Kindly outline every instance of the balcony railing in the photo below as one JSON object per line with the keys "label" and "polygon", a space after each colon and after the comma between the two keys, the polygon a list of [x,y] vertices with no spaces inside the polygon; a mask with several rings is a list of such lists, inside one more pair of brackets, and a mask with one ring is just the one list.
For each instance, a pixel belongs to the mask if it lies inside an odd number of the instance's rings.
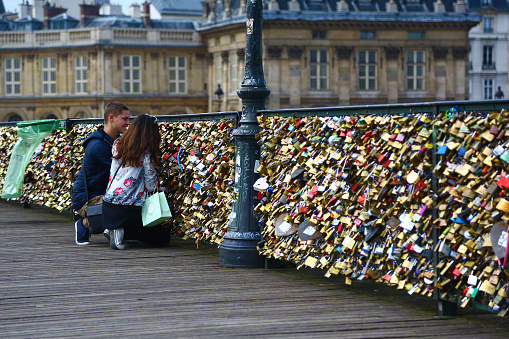
{"label": "balcony railing", "polygon": [[51,43],[55,43],[60,41],[60,32],[39,32],[35,34],[36,39],[36,43],[42,44]]}
{"label": "balcony railing", "polygon": [[493,63],[487,64],[483,64],[482,66],[482,70],[496,70],[496,67],[494,61]]}
{"label": "balcony railing", "polygon": [[62,47],[76,45],[112,44],[133,45],[139,46],[148,45],[171,45],[173,41],[177,45],[187,44],[192,45],[199,44],[199,38],[197,33],[193,30],[153,29],[121,28],[112,28],[95,27],[91,28],[64,30],[40,31],[8,32],[0,32],[0,49],[24,47],[26,48],[43,46]]}
{"label": "balcony railing", "polygon": [[0,45],[24,44],[25,42],[25,33],[19,33],[9,32],[7,33],[0,33]]}

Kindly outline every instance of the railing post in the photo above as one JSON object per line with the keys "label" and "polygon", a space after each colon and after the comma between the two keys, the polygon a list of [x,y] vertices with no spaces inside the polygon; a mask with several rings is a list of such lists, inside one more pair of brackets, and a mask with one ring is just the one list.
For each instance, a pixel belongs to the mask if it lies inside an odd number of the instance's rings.
{"label": "railing post", "polygon": [[263,72],[262,57],[262,18],[263,0],[247,0],[247,24],[246,59],[244,77],[240,88],[237,93],[242,100],[243,105],[240,126],[233,131],[235,139],[235,170],[234,203],[227,232],[224,236],[224,240],[219,249],[220,261],[220,266],[252,268],[263,267],[264,259],[258,253],[256,247],[261,238],[260,226],[258,224],[258,216],[254,210],[256,203],[256,194],[253,185],[258,176],[254,171],[256,161],[260,159],[260,148],[256,141],[255,136],[260,130],[256,115],[257,111],[265,109],[265,102],[270,93],[266,86]]}
{"label": "railing post", "polygon": [[[437,268],[439,261],[439,250],[438,246],[439,242],[439,236],[436,221],[438,218],[437,201],[438,181],[435,172],[435,168],[437,164],[437,127],[433,123],[432,141],[433,139],[432,162],[433,167],[432,172],[432,185],[433,203],[432,218],[433,254],[434,284],[434,296],[437,301],[438,311],[439,316],[457,316],[457,304],[449,301],[443,300],[441,295],[441,291],[437,286],[438,280],[440,275]],[[434,108],[433,120],[436,121],[440,113],[439,106],[435,103]]]}

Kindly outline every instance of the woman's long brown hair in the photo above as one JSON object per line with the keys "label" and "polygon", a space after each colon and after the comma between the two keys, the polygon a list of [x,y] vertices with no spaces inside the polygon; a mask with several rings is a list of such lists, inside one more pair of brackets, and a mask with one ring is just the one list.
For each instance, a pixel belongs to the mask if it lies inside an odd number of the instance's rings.
{"label": "woman's long brown hair", "polygon": [[153,166],[157,167],[159,163],[159,158],[158,154],[160,149],[161,141],[161,136],[156,117],[145,114],[136,117],[130,125],[128,129],[120,138],[117,144],[117,154],[112,158],[120,160],[121,167],[131,166],[132,167],[140,167],[142,158],[147,150],[150,154],[150,159]]}

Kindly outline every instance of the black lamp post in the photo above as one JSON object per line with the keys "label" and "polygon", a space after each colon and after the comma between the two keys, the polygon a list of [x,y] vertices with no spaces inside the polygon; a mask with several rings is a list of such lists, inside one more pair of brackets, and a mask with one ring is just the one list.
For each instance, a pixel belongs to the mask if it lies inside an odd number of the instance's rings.
{"label": "black lamp post", "polygon": [[255,268],[264,266],[264,259],[258,253],[256,247],[261,238],[261,231],[258,223],[259,217],[254,210],[257,203],[257,197],[253,185],[259,175],[254,173],[255,162],[260,159],[260,148],[256,141],[255,136],[260,130],[257,119],[256,112],[265,109],[265,102],[270,93],[266,86],[263,72],[262,57],[262,18],[263,0],[247,0],[247,28],[246,57],[244,77],[240,88],[237,92],[242,101],[243,106],[240,127],[232,131],[235,138],[235,168],[234,203],[227,232],[224,236],[224,240],[220,247],[220,266],[231,267]]}
{"label": "black lamp post", "polygon": [[215,90],[214,95],[216,100],[218,104],[218,110],[220,113],[221,109],[222,99],[224,94],[223,89],[222,91],[221,86],[222,85],[218,84],[218,88]]}

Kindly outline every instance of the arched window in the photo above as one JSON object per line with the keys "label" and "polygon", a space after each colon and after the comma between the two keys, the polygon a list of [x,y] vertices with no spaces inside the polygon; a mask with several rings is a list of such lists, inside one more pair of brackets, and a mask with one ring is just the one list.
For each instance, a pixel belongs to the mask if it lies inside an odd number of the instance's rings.
{"label": "arched window", "polygon": [[90,116],[86,113],[88,112],[82,111],[79,112],[75,114],[75,118],[80,119],[90,118]]}
{"label": "arched window", "polygon": [[22,117],[20,115],[16,114],[11,114],[13,115],[9,116],[8,120],[6,121],[11,122],[23,121]]}
{"label": "arched window", "polygon": [[54,120],[60,119],[55,115],[56,114],[51,113],[47,114],[44,118],[45,119],[56,119]]}

